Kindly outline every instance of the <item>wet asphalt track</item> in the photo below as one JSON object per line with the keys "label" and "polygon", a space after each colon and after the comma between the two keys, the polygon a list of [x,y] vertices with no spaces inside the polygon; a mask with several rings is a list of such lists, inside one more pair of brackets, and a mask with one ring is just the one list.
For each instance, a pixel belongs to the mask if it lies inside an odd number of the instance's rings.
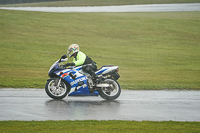
{"label": "wet asphalt track", "polygon": [[18,10],[31,11],[50,12],[161,12],[180,11],[200,11],[200,3],[185,3],[181,4],[155,4],[137,5],[131,5],[113,6],[94,6],[76,7],[0,7],[0,9]]}
{"label": "wet asphalt track", "polygon": [[37,121],[46,120],[131,120],[140,121],[144,120],[157,121],[167,121],[171,120],[176,121],[200,121],[200,91],[173,91],[169,90],[155,91],[133,91],[123,90],[120,97],[114,101],[106,101],[99,97],[94,96],[90,97],[67,97],[62,100],[53,100],[47,96],[44,89],[0,89],[0,121],[7,120],[25,120],[29,121],[33,120]]}

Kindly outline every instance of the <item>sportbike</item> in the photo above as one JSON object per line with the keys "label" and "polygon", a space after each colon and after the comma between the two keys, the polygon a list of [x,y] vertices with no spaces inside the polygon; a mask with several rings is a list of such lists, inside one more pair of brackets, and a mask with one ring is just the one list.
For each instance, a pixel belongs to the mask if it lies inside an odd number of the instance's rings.
{"label": "sportbike", "polygon": [[76,66],[78,67],[73,66],[66,68],[63,62],[66,62],[68,59],[66,55],[63,55],[60,59],[55,62],[50,68],[48,74],[50,78],[48,79],[46,84],[45,86],[45,90],[48,96],[54,99],[62,99],[69,95],[75,96],[78,95],[87,96],[94,95],[98,96],[99,95],[104,99],[108,100],[112,100],[117,99],[120,95],[121,91],[121,87],[117,81],[118,80],[120,76],[118,73],[118,66],[109,65],[105,65],[103,66],[95,72],[99,79],[97,83],[95,83],[90,75],[82,70],[82,66]]}

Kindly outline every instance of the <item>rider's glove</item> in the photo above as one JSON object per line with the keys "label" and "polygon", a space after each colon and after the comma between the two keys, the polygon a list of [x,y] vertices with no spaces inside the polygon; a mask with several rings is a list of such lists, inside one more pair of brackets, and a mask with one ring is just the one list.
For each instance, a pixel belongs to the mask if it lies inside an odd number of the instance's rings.
{"label": "rider's glove", "polygon": [[70,66],[75,66],[75,63],[68,63],[64,65],[65,67]]}

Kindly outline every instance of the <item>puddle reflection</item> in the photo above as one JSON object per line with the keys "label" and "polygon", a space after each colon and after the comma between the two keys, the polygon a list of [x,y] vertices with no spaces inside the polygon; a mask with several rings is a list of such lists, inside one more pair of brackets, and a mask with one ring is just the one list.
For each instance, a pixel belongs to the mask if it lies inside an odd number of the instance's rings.
{"label": "puddle reflection", "polygon": [[111,118],[116,117],[115,115],[118,110],[120,106],[120,102],[118,101],[108,101],[104,100],[98,101],[92,101],[88,100],[84,101],[80,100],[50,100],[45,103],[45,109],[47,114],[52,117],[54,117],[50,119],[56,119],[75,120],[96,119],[98,120],[105,119],[113,119]]}

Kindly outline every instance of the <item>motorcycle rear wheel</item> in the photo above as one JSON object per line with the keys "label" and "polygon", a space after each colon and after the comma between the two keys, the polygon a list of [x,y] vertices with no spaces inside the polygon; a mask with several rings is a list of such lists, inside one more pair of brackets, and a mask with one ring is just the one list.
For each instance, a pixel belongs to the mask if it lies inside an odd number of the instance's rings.
{"label": "motorcycle rear wheel", "polygon": [[118,98],[120,96],[121,92],[121,88],[119,84],[116,80],[112,79],[107,79],[103,81],[103,83],[108,84],[112,85],[110,86],[112,87],[103,87],[98,90],[99,92],[99,94],[103,99],[108,100],[114,100]]}
{"label": "motorcycle rear wheel", "polygon": [[55,80],[53,79],[49,79],[51,80],[48,80],[45,86],[45,90],[48,96],[54,99],[58,99],[59,100],[65,98],[68,93],[66,84],[62,81],[61,80],[60,85],[61,86],[57,87],[53,84],[55,84]]}

